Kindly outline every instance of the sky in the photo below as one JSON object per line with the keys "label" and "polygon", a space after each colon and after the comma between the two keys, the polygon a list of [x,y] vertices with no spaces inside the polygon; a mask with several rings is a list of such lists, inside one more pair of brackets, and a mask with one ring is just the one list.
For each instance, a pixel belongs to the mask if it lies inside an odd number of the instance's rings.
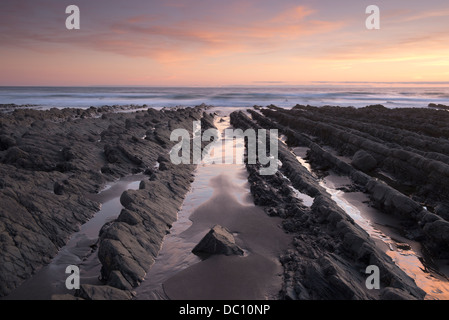
{"label": "sky", "polygon": [[[0,0],[0,86],[90,86],[94,85],[191,86],[274,85],[291,85],[307,83],[370,82],[441,82],[449,80],[449,1],[445,0],[339,0],[294,0],[178,0],[94,0]],[[364,24],[369,15],[365,12],[368,5],[377,5],[380,10],[380,30],[368,30]],[[77,5],[80,10],[80,30],[68,30],[65,23],[68,16],[65,11],[68,5]]]}

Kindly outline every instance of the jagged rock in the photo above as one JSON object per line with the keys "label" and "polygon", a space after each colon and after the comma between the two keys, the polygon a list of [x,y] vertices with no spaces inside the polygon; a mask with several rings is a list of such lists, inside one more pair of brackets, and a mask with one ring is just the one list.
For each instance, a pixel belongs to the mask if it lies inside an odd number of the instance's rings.
{"label": "jagged rock", "polygon": [[[134,287],[138,286],[143,280],[145,275],[145,271],[139,263],[138,258],[132,254],[133,253],[128,250],[133,249],[137,250],[137,248],[131,248],[124,245],[120,240],[107,239],[103,239],[100,243],[98,254],[99,259],[102,264],[102,268],[101,272],[102,278],[109,281],[112,272],[119,271],[128,282]],[[138,245],[140,248],[142,260],[146,260],[143,249],[132,239],[127,235],[123,235],[119,237],[124,241],[132,245]],[[145,261],[150,265],[155,261]],[[110,232],[111,226],[106,232]]]}
{"label": "jagged rock", "polygon": [[[392,288],[384,292],[386,300],[401,297],[409,299],[423,299],[425,294],[407,274],[396,265],[375,243],[361,227],[341,209],[318,182],[307,170],[296,167],[299,163],[290,150],[285,150],[281,143],[279,147],[279,158],[282,162],[282,172],[298,190],[314,197],[313,206],[308,210],[289,208],[294,214],[288,215],[281,225],[296,236],[293,241],[294,250],[280,258],[284,268],[284,286],[282,292],[283,297],[291,299],[379,299],[379,291],[367,290],[365,284],[366,276],[363,270],[369,265],[377,265],[380,269],[381,279],[381,288]],[[287,135],[292,144],[309,147],[308,156],[313,168],[317,164],[323,168],[333,169],[342,174],[347,175],[361,184],[361,188],[371,194],[378,206],[400,216],[421,217],[423,208],[419,204],[392,188],[359,171],[344,160],[317,144],[341,138],[343,133],[336,133],[331,125],[320,123],[320,129],[315,125],[319,118],[315,121],[302,121],[302,115],[311,116],[312,107],[299,107],[294,117],[289,115],[290,111],[270,106],[276,111],[264,109],[261,112],[275,118],[276,122],[272,121],[259,113],[250,111],[252,120],[242,112],[231,113],[231,125],[244,130],[251,128],[256,129],[258,125],[268,128],[278,128]],[[277,211],[286,200],[282,186],[275,178],[262,176],[258,178],[252,175],[257,171],[257,165],[246,164],[250,176],[249,181],[256,185],[250,189],[252,193],[264,189],[264,198],[278,200],[280,204],[270,204],[266,211]],[[307,135],[298,133],[294,128],[304,129],[303,125],[294,127],[297,120],[309,128]],[[375,113],[380,110],[388,112],[386,108],[374,107],[369,110]],[[354,150],[349,146],[345,146],[351,154],[362,148]],[[434,217],[429,217],[428,223],[436,223]],[[313,138],[318,135],[322,140]]]}
{"label": "jagged rock", "polygon": [[[183,127],[192,129],[192,121],[201,119],[202,110],[198,108],[132,113],[117,113],[118,110],[129,110],[135,107],[106,107],[85,110],[70,108],[63,109],[39,110],[16,108],[10,113],[0,113],[0,296],[7,295],[40,268],[49,263],[74,232],[98,211],[100,204],[91,200],[88,194],[95,194],[107,183],[122,177],[154,166],[159,155],[166,154],[175,143],[169,140],[171,129],[166,124],[170,121],[172,128]],[[124,211],[117,224],[127,226],[118,228],[112,223],[102,228],[101,234],[110,238],[106,242],[120,239],[119,243],[131,245],[134,236],[142,245],[131,251],[126,258],[128,273],[122,272],[128,282],[139,279],[144,273],[135,258],[141,263],[151,262],[160,247],[161,240],[173,222],[184,195],[189,190],[193,166],[178,166],[152,176],[147,193],[130,199],[131,211]],[[136,143],[132,143],[132,137],[143,137],[148,130],[158,135],[163,144],[150,139],[141,139]],[[114,262],[109,265],[114,266],[121,258],[107,255]],[[158,128],[152,123],[160,123]]]}
{"label": "jagged rock", "polygon": [[217,225],[212,228],[194,248],[191,252],[198,254],[202,253],[211,254],[239,255],[243,255],[243,251],[240,247],[236,245],[235,240],[232,234],[225,228],[221,226]]}

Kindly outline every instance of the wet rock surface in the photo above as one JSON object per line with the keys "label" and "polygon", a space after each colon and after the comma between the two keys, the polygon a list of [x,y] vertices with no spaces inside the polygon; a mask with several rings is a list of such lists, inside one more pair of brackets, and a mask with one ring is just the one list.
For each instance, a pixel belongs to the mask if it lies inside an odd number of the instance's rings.
{"label": "wet rock surface", "polygon": [[[354,222],[334,201],[318,183],[318,179],[299,163],[296,158],[286,146],[279,144],[279,159],[282,163],[280,170],[274,176],[265,176],[259,175],[260,164],[246,164],[250,177],[251,191],[256,201],[265,206],[266,213],[284,218],[283,225],[285,231],[294,235],[293,248],[281,256],[280,260],[284,267],[284,287],[280,295],[281,299],[401,299],[423,299],[425,292],[417,287],[414,281],[398,267],[394,263],[374,242],[365,231]],[[280,119],[284,114],[289,115],[289,111],[277,109],[273,111],[265,109],[260,109],[266,118],[258,112],[250,111],[252,119],[242,112],[231,113],[231,123],[236,127],[245,130],[249,128],[278,128],[288,139],[288,143],[315,148],[320,155],[319,161],[315,159],[312,163],[322,168],[336,167],[348,174],[354,175],[356,180],[368,183],[372,177],[357,170],[349,163],[337,157],[333,157],[316,143],[317,138],[309,134],[302,134],[281,123],[271,119]],[[365,284],[366,276],[365,271],[368,265],[376,265],[380,268],[382,290],[368,290]],[[293,195],[293,191],[288,186],[289,182],[298,190],[314,198],[313,205],[309,208]],[[286,118],[293,123],[295,118]],[[287,176],[289,180],[283,179],[282,175]]]}
{"label": "wet rock surface", "polygon": [[[201,120],[205,108],[181,108],[174,110],[142,110],[131,112],[139,107],[108,107],[81,109],[52,109],[44,111],[14,107],[0,114],[0,235],[0,296],[5,296],[43,266],[48,264],[73,233],[99,210],[99,203],[91,200],[88,195],[98,193],[107,183],[127,175],[151,170],[151,181],[145,181],[141,190],[125,193],[122,197],[122,203],[125,208],[117,221],[103,228],[99,250],[104,263],[104,278],[109,283],[121,289],[137,284],[146,270],[141,265],[151,262],[156,253],[161,240],[176,217],[176,212],[191,181],[193,166],[187,165],[172,167],[167,163],[167,171],[158,171],[154,167],[159,156],[165,156],[175,143],[170,141],[170,131],[182,127],[192,132],[192,122]],[[121,274],[111,271],[123,271]]]}
{"label": "wet rock surface", "polygon": [[[381,106],[371,106],[359,109],[350,108],[297,106],[290,111],[273,107],[260,111],[270,119],[263,117],[265,122],[279,128],[288,138],[288,144],[310,148],[308,155],[311,165],[318,169],[330,169],[350,177],[355,184],[369,195],[373,206],[386,213],[394,215],[403,221],[404,227],[403,234],[411,239],[420,241],[435,258],[448,258],[449,238],[443,234],[449,225],[445,209],[448,205],[449,167],[449,114],[444,110],[421,109],[388,109]],[[372,156],[377,163],[364,168],[361,158],[371,159]],[[256,119],[262,115],[255,114]]]}

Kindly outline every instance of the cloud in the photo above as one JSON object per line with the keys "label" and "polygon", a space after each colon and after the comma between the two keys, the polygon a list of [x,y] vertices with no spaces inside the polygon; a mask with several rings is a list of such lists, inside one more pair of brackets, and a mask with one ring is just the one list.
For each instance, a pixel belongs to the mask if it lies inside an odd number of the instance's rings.
{"label": "cloud", "polygon": [[[257,53],[290,47],[293,41],[299,40],[303,36],[329,32],[341,27],[344,23],[315,20],[310,17],[315,11],[306,7],[298,6],[275,14],[272,18],[267,20],[260,19],[228,25],[223,21],[213,21],[209,20],[197,21],[193,20],[172,22],[168,25],[160,23],[160,19],[156,21],[139,16],[129,18],[123,21],[116,23],[112,26],[113,33],[107,38],[115,37],[117,34],[128,39],[129,45],[121,45],[115,49],[108,45],[111,41],[100,41],[93,44],[97,49],[115,52],[127,55],[140,55],[154,57],[165,55],[155,51],[165,47],[165,52],[179,53],[179,60],[184,55],[194,55],[219,56],[240,53]],[[133,45],[134,42],[144,43],[144,47]]]}
{"label": "cloud", "polygon": [[449,9],[441,9],[439,10],[432,10],[422,11],[416,14],[406,16],[400,21],[404,22],[410,22],[414,21],[427,19],[441,17],[448,17],[449,15]]}
{"label": "cloud", "polygon": [[[9,33],[3,33],[0,38],[5,45],[28,47],[33,50],[50,45],[58,45],[74,46],[132,57],[146,57],[165,63],[210,57],[226,57],[232,55],[246,53],[260,54],[278,51],[291,47],[294,42],[305,36],[329,32],[341,27],[343,22],[320,21],[314,18],[315,10],[304,6],[292,6],[282,10],[271,10],[258,8],[257,15],[253,14],[257,9],[251,10],[254,3],[250,1],[233,2],[225,8],[230,12],[236,12],[244,7],[246,11],[240,11],[239,21],[233,21],[231,16],[209,16],[198,6],[196,16],[191,13],[183,18],[175,19],[168,13],[162,15],[142,13],[135,15],[124,16],[120,20],[104,25],[97,24],[95,28],[83,28],[78,32],[67,32],[58,28],[53,27],[41,28],[46,32],[37,32],[22,26],[11,23]],[[186,10],[186,5],[178,2],[168,1],[164,6],[181,10]],[[189,12],[194,12],[195,8],[189,7]]]}

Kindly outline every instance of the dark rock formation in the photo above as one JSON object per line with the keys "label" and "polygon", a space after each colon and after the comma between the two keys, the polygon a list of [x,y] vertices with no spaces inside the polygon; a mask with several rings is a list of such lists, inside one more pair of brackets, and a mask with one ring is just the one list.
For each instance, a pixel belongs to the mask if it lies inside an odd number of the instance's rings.
{"label": "dark rock formation", "polygon": [[[102,265],[101,272],[101,279],[110,286],[123,290],[137,287],[143,280],[146,273],[152,266],[162,245],[163,239],[177,218],[177,213],[182,204],[185,195],[188,191],[193,180],[193,172],[196,166],[183,164],[174,166],[167,155],[168,151],[154,157],[159,164],[159,168],[152,169],[150,180],[145,180],[140,183],[139,190],[127,190],[120,197],[121,204],[125,207],[116,220],[104,226],[101,230],[98,253],[98,257]],[[198,114],[196,109],[187,113],[184,108],[165,112],[166,113],[178,113],[177,121],[170,121],[168,127],[162,127],[160,131],[165,130],[156,140],[163,139],[162,144],[168,146],[175,145],[169,139],[170,131],[180,127],[187,129],[191,134],[193,130],[192,121],[206,118],[206,125],[201,127],[203,131],[213,124],[213,117],[206,113]]]}
{"label": "dark rock formation", "polygon": [[[258,176],[259,164],[247,166],[251,183],[260,186],[251,188],[251,192],[263,190],[265,198],[277,200],[271,202],[267,201],[267,212],[283,212],[279,215],[284,218],[283,226],[286,231],[295,235],[292,249],[279,258],[284,267],[284,287],[281,298],[292,299],[373,299],[385,298],[422,299],[425,293],[417,287],[413,280],[400,269],[395,264],[351,218],[338,206],[318,183],[318,180],[299,164],[295,157],[287,148],[279,144],[279,158],[282,162],[281,172],[290,179],[279,180],[272,176]],[[236,112],[230,115],[233,126],[241,129],[256,128],[260,125],[266,128],[279,128],[287,137],[289,143],[299,143],[307,146],[320,154],[322,162],[336,167],[347,174],[351,174],[360,181],[369,182],[371,178],[355,169],[349,164],[330,154],[313,142],[310,136],[297,134],[255,112],[251,112],[252,117],[257,123],[241,112]],[[367,289],[365,285],[366,276],[364,272],[368,265],[375,265],[379,267],[381,276],[381,292]],[[301,192],[315,198],[311,208],[303,207],[299,201],[291,201],[292,195],[285,186],[290,183]]]}
{"label": "dark rock formation", "polygon": [[[0,113],[0,223],[0,296],[5,296],[43,266],[49,263],[73,233],[99,210],[99,203],[89,200],[89,194],[99,192],[105,184],[120,177],[144,171],[155,166],[158,156],[166,154],[174,143],[169,140],[171,130],[178,128],[192,129],[192,121],[200,121],[204,108],[192,108],[158,111],[154,110],[119,113],[115,111],[135,109],[139,107],[107,107],[83,109],[54,109],[42,111],[11,106],[12,112]],[[156,253],[160,240],[152,244],[136,243],[149,237],[144,235],[140,238],[127,233],[133,225],[144,224],[137,229],[142,233],[155,233],[151,239],[162,237],[176,217],[176,210],[191,179],[191,168],[176,167],[159,174],[158,181],[124,199],[127,208],[116,225],[103,229],[104,244],[100,244],[101,252],[109,266],[115,266],[120,257],[114,254],[123,254],[123,260],[127,262],[134,255],[138,256],[141,264],[153,261],[145,255],[150,251]],[[133,263],[129,262],[126,268],[137,273],[125,272],[127,276],[122,278],[117,272],[112,274],[111,284],[118,287],[127,287],[125,280],[134,284],[144,273]],[[174,199],[173,205],[167,205],[171,199],[153,195],[158,188]],[[149,138],[136,140],[132,137],[142,137],[149,131],[158,136],[159,140]],[[129,253],[125,246],[136,244],[136,250]],[[112,268],[106,273],[111,276]],[[166,209],[157,212],[162,206]]]}
{"label": "dark rock formation", "polygon": [[193,248],[192,252],[196,254],[213,254],[236,255],[243,255],[243,251],[240,247],[236,245],[235,240],[232,234],[225,228],[221,226],[216,225],[209,231],[197,245]]}
{"label": "dark rock formation", "polygon": [[[304,146],[310,149],[308,155],[313,167],[326,170],[331,169],[349,177],[363,190],[369,194],[373,205],[383,211],[407,221],[408,228],[403,232],[415,240],[419,240],[435,257],[448,258],[449,241],[440,230],[444,230],[449,224],[443,208],[449,205],[449,144],[447,140],[449,129],[449,114],[437,110],[425,109],[389,109],[381,107],[353,108],[296,106],[292,111],[273,107],[261,110],[266,117],[256,112],[252,112],[253,118],[262,123],[265,127],[278,128],[287,136],[289,144]],[[368,154],[376,160],[377,166],[371,158],[372,165],[366,168],[362,167],[363,163],[361,160],[358,168],[353,156],[353,166],[342,159],[341,155],[348,157],[363,151],[366,159]],[[435,228],[439,229],[437,233],[430,232]]]}
{"label": "dark rock formation", "polygon": [[434,108],[438,109],[449,110],[449,106],[441,104],[437,104],[431,103],[427,106],[430,108]]}

